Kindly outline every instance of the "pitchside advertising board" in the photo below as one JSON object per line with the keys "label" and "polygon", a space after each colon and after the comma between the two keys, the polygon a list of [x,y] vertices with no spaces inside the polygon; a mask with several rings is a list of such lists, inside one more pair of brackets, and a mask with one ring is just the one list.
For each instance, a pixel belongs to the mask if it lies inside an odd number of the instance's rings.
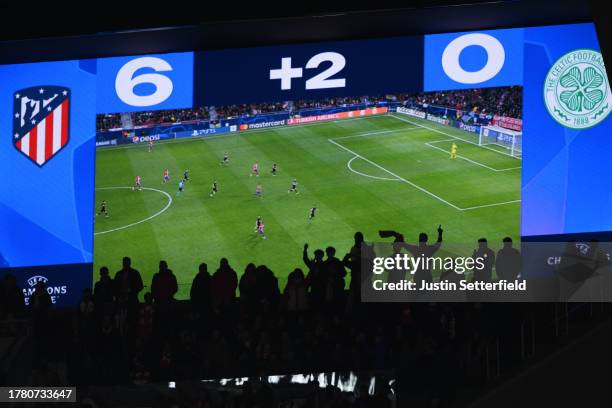
{"label": "pitchside advertising board", "polygon": [[[4,175],[0,196],[0,274],[13,273],[28,297],[38,281],[45,281],[56,304],[76,304],[83,288],[92,286],[96,114],[184,108],[225,104],[438,91],[516,85],[523,85],[523,141],[521,235],[527,238],[537,236],[612,231],[612,196],[608,188],[612,175],[608,157],[612,149],[612,122],[609,118],[612,96],[593,24],[578,24],[380,39],[279,46],[207,52],[189,52],[0,66],[0,174]],[[366,110],[303,118],[292,118],[241,127],[191,130],[188,136],[173,132],[163,138],[193,136],[288,125],[355,116],[384,113],[382,108],[379,113]],[[397,113],[418,116],[417,110],[398,108]],[[139,138],[128,142],[147,142]]]}

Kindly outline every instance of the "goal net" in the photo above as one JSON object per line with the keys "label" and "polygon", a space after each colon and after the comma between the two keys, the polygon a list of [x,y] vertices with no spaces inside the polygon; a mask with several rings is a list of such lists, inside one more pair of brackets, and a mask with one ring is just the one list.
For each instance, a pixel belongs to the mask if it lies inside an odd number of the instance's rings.
{"label": "goal net", "polygon": [[508,154],[514,157],[522,158],[522,133],[520,132],[507,129],[497,126],[483,126],[480,128],[479,141],[479,145],[483,146],[486,145],[493,145],[505,149]]}

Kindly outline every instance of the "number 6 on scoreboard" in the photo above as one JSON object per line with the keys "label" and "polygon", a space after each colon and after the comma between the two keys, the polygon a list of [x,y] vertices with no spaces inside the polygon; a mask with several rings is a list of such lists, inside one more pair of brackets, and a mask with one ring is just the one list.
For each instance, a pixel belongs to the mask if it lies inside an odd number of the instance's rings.
{"label": "number 6 on scoreboard", "polygon": [[[115,87],[117,95],[124,103],[132,106],[145,107],[159,104],[169,98],[173,90],[173,83],[168,77],[157,72],[167,72],[173,70],[172,66],[166,61],[160,58],[152,57],[141,57],[130,61],[121,67],[116,76]],[[134,88],[138,85],[150,83],[155,87],[155,91],[146,95],[138,95],[134,92]],[[153,69],[156,73],[150,73],[135,75],[137,71],[143,68]]]}
{"label": "number 6 on scoreboard", "polygon": [[307,90],[314,89],[340,88],[346,86],[346,78],[328,79],[342,70],[346,64],[346,60],[343,55],[335,52],[324,52],[311,57],[304,68],[311,69],[318,68],[321,63],[328,61],[333,64],[327,69],[306,81],[305,86]]}

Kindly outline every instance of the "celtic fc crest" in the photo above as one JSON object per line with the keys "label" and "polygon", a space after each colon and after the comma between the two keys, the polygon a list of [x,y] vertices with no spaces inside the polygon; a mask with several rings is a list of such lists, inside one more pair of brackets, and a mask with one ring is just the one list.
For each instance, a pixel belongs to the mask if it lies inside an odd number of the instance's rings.
{"label": "celtic fc crest", "polygon": [[577,49],[564,55],[557,60],[550,69],[546,77],[544,85],[544,101],[550,115],[561,125],[574,129],[585,129],[596,125],[606,118],[612,108],[612,96],[601,53],[590,49]]}

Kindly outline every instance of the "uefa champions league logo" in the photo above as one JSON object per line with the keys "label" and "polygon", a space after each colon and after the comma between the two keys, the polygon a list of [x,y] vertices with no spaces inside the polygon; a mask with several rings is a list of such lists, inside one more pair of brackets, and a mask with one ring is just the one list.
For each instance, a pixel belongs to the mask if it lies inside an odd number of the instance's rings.
{"label": "uefa champions league logo", "polygon": [[590,49],[576,49],[562,56],[553,64],[546,76],[544,83],[544,101],[550,115],[561,125],[574,129],[585,129],[596,125],[607,117],[612,107],[612,96],[601,53]]}
{"label": "uefa champions league logo", "polygon": [[56,286],[48,285],[49,281],[47,277],[40,275],[36,275],[27,279],[26,281],[29,287],[23,289],[25,305],[29,305],[30,301],[30,297],[35,293],[37,282],[42,282],[47,285],[46,290],[50,296],[52,304],[56,304],[61,296],[68,294],[68,288],[66,285],[62,285]]}

